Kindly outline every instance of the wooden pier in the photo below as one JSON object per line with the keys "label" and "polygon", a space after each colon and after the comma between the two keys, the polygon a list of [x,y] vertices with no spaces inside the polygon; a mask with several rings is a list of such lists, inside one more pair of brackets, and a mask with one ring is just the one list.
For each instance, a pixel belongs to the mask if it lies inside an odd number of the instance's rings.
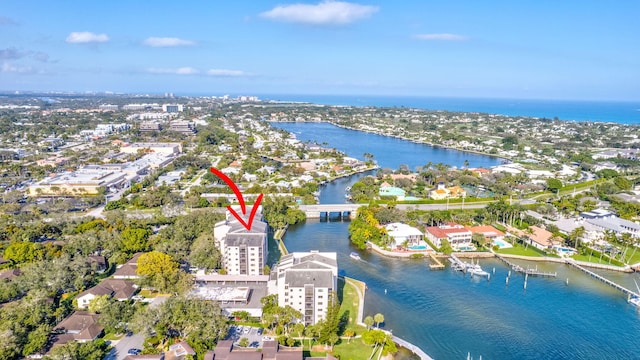
{"label": "wooden pier", "polygon": [[445,268],[445,265],[441,262],[437,258],[434,254],[430,253],[429,256],[431,260],[431,262],[429,266],[431,270],[441,270]]}
{"label": "wooden pier", "polygon": [[616,289],[629,296],[640,297],[640,294],[626,288],[608,279],[585,268],[581,266],[571,259],[567,259],[566,262],[569,265],[594,278],[599,280],[604,283]]}
{"label": "wooden pier", "polygon": [[520,273],[531,276],[550,277],[557,277],[557,273],[545,272],[538,271],[536,266],[535,270],[531,268],[526,268],[526,269],[519,265],[513,263],[498,254],[495,254],[497,258],[504,262],[506,264],[513,270]]}

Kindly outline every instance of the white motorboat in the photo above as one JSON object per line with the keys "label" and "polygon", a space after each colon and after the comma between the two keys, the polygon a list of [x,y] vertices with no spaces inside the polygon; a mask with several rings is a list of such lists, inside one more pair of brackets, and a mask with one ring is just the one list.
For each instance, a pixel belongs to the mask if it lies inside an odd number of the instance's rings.
{"label": "white motorboat", "polygon": [[358,253],[354,252],[351,252],[350,255],[351,258],[356,260],[360,260],[361,259]]}
{"label": "white motorboat", "polygon": [[467,272],[471,274],[471,275],[482,276],[489,276],[489,273],[483,270],[479,264],[469,264],[467,267]]}

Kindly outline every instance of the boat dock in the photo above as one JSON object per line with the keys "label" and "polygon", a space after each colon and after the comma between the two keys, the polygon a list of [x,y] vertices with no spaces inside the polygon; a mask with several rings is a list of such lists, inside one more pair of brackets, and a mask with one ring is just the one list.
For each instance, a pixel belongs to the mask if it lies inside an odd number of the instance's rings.
{"label": "boat dock", "polygon": [[504,262],[506,264],[513,270],[520,273],[531,276],[550,277],[557,277],[557,273],[545,272],[538,271],[536,266],[536,269],[530,268],[524,268],[521,266],[513,263],[498,254],[495,254],[497,258]]}
{"label": "boat dock", "polygon": [[441,262],[437,258],[434,254],[430,253],[429,256],[431,260],[429,267],[432,270],[441,270],[445,268],[445,265]]}
{"label": "boat dock", "polygon": [[458,258],[455,254],[450,254],[449,260],[452,264],[452,268],[455,270],[466,272],[467,267],[465,263]]}
{"label": "boat dock", "polygon": [[585,268],[581,266],[571,259],[567,259],[566,262],[569,265],[594,278],[599,280],[604,283],[616,289],[629,296],[640,297],[640,294],[630,290],[608,279]]}

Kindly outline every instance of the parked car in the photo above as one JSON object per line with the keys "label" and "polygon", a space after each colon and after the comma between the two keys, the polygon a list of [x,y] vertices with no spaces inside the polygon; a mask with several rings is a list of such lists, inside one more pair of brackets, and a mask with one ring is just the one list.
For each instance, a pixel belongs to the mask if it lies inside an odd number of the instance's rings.
{"label": "parked car", "polygon": [[141,350],[136,348],[130,348],[127,353],[130,355],[139,355],[141,352]]}

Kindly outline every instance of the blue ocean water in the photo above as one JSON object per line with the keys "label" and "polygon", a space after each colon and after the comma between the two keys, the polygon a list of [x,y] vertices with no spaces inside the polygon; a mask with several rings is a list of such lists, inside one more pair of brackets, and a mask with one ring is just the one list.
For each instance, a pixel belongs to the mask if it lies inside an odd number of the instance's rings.
{"label": "blue ocean water", "polygon": [[549,100],[509,99],[472,98],[423,97],[401,96],[365,96],[343,95],[263,95],[259,97],[264,100],[271,100],[305,102],[328,105],[361,106],[398,107],[417,108],[421,109],[487,113],[514,116],[526,116],[552,119],[556,117],[561,120],[611,122],[626,124],[640,124],[640,101],[627,102],[619,101],[583,101]]}

